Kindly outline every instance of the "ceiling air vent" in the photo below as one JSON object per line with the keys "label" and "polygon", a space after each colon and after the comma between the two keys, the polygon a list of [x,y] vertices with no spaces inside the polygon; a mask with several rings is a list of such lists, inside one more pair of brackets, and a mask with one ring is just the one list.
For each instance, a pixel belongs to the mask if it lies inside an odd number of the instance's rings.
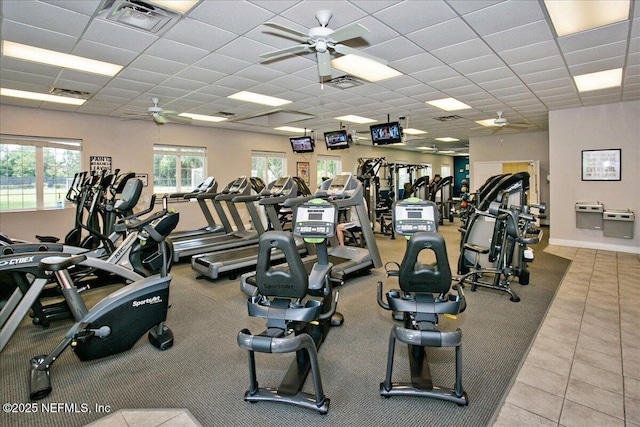
{"label": "ceiling air vent", "polygon": [[135,28],[147,31],[156,34],[169,28],[178,21],[181,15],[161,8],[139,0],[105,0],[102,4],[98,11],[97,17]]}
{"label": "ceiling air vent", "polygon": [[324,83],[340,89],[346,89],[362,85],[362,82],[354,77],[346,75],[334,78]]}
{"label": "ceiling air vent", "polygon": [[462,118],[461,116],[457,115],[452,115],[448,116],[444,116],[435,118],[435,119],[443,122],[447,122],[457,120]]}
{"label": "ceiling air vent", "polygon": [[85,100],[89,98],[91,94],[88,92],[58,88],[52,88],[48,93],[52,95],[80,99],[85,99]]}

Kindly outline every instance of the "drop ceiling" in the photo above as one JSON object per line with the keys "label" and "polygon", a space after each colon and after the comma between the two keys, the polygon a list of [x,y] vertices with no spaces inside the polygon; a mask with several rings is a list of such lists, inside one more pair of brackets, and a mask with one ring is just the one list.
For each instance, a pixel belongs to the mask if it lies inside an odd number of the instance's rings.
{"label": "drop ceiling", "polygon": [[[494,118],[499,110],[510,121],[529,124],[524,130],[503,128],[504,133],[548,130],[548,111],[640,99],[640,9],[633,0],[629,20],[568,36],[556,37],[542,1],[444,0],[376,1],[223,1],[203,0],[166,30],[150,33],[97,17],[102,0],[2,0],[0,23],[1,39],[114,63],[125,67],[113,78],[3,57],[0,64],[0,87],[47,93],[54,87],[91,94],[83,106],[62,105],[7,97],[0,98],[2,104],[120,117],[147,112],[152,97],[159,97],[161,107],[179,112],[213,115],[227,114],[230,120],[214,124],[195,121],[191,124],[291,136],[273,129],[274,125],[289,125],[322,132],[339,129],[340,123],[335,117],[353,114],[385,122],[404,118],[403,125],[429,132],[425,135],[409,136],[405,146],[393,146],[398,149],[436,146],[441,150],[466,147],[470,137],[492,134],[493,128],[482,129],[473,121]],[[292,55],[262,63],[259,55],[297,44],[260,25],[268,20],[304,32],[319,25],[314,16],[319,9],[330,9],[334,14],[327,27],[335,29],[357,22],[371,31],[366,36],[342,43],[389,61],[391,67],[401,72],[402,76],[374,83],[357,81],[353,84],[320,84],[314,54]],[[623,67],[623,86],[578,94],[572,76]],[[279,109],[226,98],[237,91],[250,91],[294,101]],[[449,112],[429,106],[424,101],[453,97],[473,108]],[[366,136],[368,125],[347,124],[350,130]],[[434,138],[455,137],[461,142],[443,143]],[[334,70],[333,77],[343,77],[344,73]],[[270,112],[277,114],[268,120],[263,117]]]}

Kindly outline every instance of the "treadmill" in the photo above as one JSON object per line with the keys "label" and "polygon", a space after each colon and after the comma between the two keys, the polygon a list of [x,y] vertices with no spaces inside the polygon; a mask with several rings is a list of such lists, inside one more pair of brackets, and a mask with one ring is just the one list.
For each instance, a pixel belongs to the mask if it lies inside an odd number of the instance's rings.
{"label": "treadmill", "polygon": [[[333,264],[330,275],[330,279],[338,284],[344,284],[345,280],[352,276],[370,271],[371,268],[378,268],[382,266],[382,262],[375,238],[371,227],[362,226],[362,235],[365,242],[365,248],[339,245],[335,236],[330,241],[331,246],[328,250],[329,262]],[[329,199],[336,204],[338,209],[347,209],[354,206],[360,223],[364,225],[370,223],[363,196],[363,187],[360,181],[348,173],[344,173],[322,183],[320,187],[311,198]],[[248,295],[253,295],[256,289],[255,284],[255,271],[241,276],[241,290]],[[317,260],[316,255],[311,255],[302,260],[309,274]],[[302,198],[290,199],[285,202],[285,206],[294,206],[310,198]],[[287,268],[284,264],[274,269]]]}
{"label": "treadmill", "polygon": [[230,224],[226,220],[226,216],[222,219],[223,225],[217,224],[214,219],[206,203],[206,200],[212,200],[217,194],[218,182],[211,176],[196,187],[193,191],[186,193],[173,193],[168,196],[169,200],[187,201],[192,200],[196,200],[206,220],[207,225],[198,229],[178,231],[171,233],[168,237],[174,242],[180,240],[193,238],[197,236],[203,236],[210,233],[228,232],[232,231]]}
{"label": "treadmill", "polygon": [[[232,272],[257,265],[258,255],[258,242],[252,245],[193,256],[191,262],[192,269],[201,275],[216,280],[222,272]],[[257,196],[246,196],[258,201],[260,205],[264,206],[269,221],[273,229],[283,231],[279,209],[286,200],[296,197],[298,193],[298,187],[295,181],[289,176],[283,176],[274,181]],[[294,237],[298,252],[302,257],[309,252],[302,238]],[[271,261],[284,261],[285,256],[283,252],[276,248],[272,248]]]}
{"label": "treadmill", "polygon": [[[222,206],[224,202],[236,226],[236,230],[231,229],[226,233],[212,233],[198,237],[173,240],[174,252],[173,258],[176,263],[182,258],[193,255],[239,247],[257,243],[259,236],[264,230],[256,208],[252,202],[240,198],[251,194],[252,189],[258,194],[264,187],[264,182],[259,178],[242,176],[232,181],[220,192],[212,200],[222,222],[229,222]],[[249,212],[254,229],[250,230],[245,229],[236,204],[236,203],[244,202]]]}

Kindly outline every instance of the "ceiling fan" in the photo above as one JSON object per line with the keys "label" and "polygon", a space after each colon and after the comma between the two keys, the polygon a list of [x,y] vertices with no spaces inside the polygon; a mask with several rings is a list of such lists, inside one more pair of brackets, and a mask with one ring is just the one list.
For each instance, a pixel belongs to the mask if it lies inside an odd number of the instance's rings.
{"label": "ceiling fan", "polygon": [[525,129],[529,127],[528,123],[522,122],[510,122],[505,118],[502,117],[503,111],[497,111],[496,113],[498,117],[494,121],[494,126],[496,126],[492,133],[496,133],[500,131],[505,128],[521,129]]}
{"label": "ceiling fan", "polygon": [[321,79],[332,76],[331,61],[331,52],[344,55],[352,54],[372,59],[386,66],[388,62],[383,59],[362,52],[342,44],[340,42],[364,36],[369,33],[368,29],[361,25],[356,23],[348,25],[337,30],[333,30],[327,27],[330,20],[333,15],[331,11],[323,10],[317,12],[315,16],[321,26],[311,28],[305,33],[271,22],[267,22],[263,25],[289,34],[277,34],[301,42],[302,44],[259,55],[265,61],[289,54],[316,52],[319,75]]}
{"label": "ceiling fan", "polygon": [[186,124],[191,124],[191,119],[184,117],[179,117],[178,112],[170,110],[166,110],[159,106],[160,99],[156,97],[152,98],[153,106],[149,107],[146,114],[138,114],[126,117],[127,119],[131,119],[146,118],[151,117],[157,125],[163,125],[168,122],[172,122]]}

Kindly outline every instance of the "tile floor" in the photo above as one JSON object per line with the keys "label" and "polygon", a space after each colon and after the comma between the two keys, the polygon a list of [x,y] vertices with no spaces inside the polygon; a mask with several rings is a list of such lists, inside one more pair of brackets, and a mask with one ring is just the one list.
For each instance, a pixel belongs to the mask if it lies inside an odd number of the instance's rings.
{"label": "tile floor", "polygon": [[634,254],[553,246],[549,245],[545,251],[573,260],[524,363],[493,426],[497,427],[508,426],[588,426],[629,427],[640,426],[640,255]]}
{"label": "tile floor", "polygon": [[[549,426],[568,427],[577,426],[640,427],[640,255],[555,246],[549,245],[545,251],[573,260],[524,363],[493,426]],[[161,426],[176,426],[195,427],[201,425],[186,409],[156,409],[152,410],[121,410],[90,425],[94,427]]]}

